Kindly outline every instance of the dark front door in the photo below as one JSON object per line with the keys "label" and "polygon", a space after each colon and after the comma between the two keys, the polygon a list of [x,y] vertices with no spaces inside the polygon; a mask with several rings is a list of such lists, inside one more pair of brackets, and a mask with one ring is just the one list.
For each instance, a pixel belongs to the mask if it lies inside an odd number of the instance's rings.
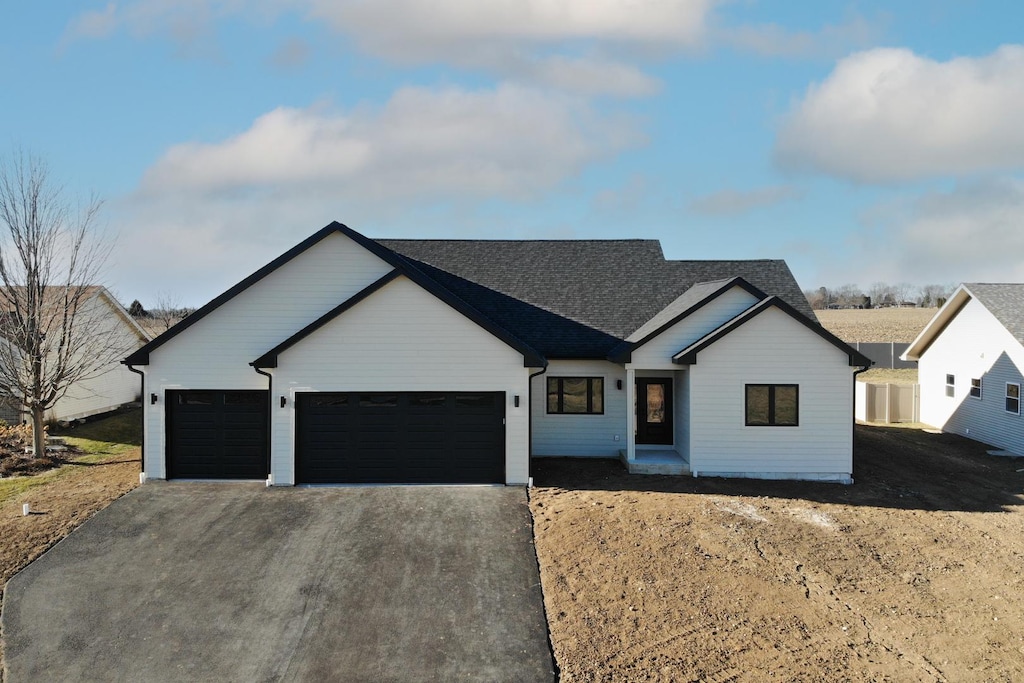
{"label": "dark front door", "polygon": [[672,394],[673,380],[669,378],[638,378],[636,382],[637,392],[636,400],[637,422],[636,444],[673,444],[672,403]]}

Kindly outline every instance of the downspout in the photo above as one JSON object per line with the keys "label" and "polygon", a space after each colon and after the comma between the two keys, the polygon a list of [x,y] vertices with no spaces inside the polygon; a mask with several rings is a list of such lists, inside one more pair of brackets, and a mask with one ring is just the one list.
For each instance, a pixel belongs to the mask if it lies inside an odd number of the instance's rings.
{"label": "downspout", "polygon": [[272,451],[272,433],[273,411],[272,389],[273,383],[273,375],[253,365],[254,370],[259,374],[268,377],[268,410],[267,433],[267,454],[266,458],[267,480],[267,484],[269,487],[272,483],[271,459]]}
{"label": "downspout", "polygon": [[[869,370],[873,362],[872,363],[861,367],[853,373],[853,382],[852,389],[853,393],[852,400],[852,405],[854,409],[853,419],[851,421],[851,449],[853,449],[854,445],[856,422],[856,396],[857,376],[860,374]],[[852,461],[852,453],[851,455],[851,463]]]}
{"label": "downspout", "polygon": [[126,363],[126,367],[132,372],[140,375],[140,401],[143,407],[143,422],[140,443],[141,456],[140,459],[140,474],[144,474],[145,470],[145,429],[146,425],[145,412],[145,401],[146,397],[145,386],[145,373]]}
{"label": "downspout", "polygon": [[532,380],[536,377],[540,376],[546,373],[548,366],[546,359],[545,363],[541,370],[528,376],[528,405],[527,403],[528,416],[528,488],[532,486],[532,469],[533,447],[533,420],[532,416],[533,406],[533,389]]}

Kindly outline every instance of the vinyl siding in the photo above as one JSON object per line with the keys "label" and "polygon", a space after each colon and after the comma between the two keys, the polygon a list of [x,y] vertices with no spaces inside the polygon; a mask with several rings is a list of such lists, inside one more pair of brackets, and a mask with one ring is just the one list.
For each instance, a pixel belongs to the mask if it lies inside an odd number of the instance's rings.
{"label": "vinyl siding", "polygon": [[672,356],[749,308],[759,301],[753,295],[739,287],[733,287],[642,346],[632,352],[631,365],[635,368],[677,370],[678,366],[672,363]]}
{"label": "vinyl siding", "polygon": [[[110,411],[122,405],[136,401],[140,396],[140,377],[115,361],[104,373],[76,382],[68,391],[47,413],[47,419],[70,420]],[[101,327],[105,332],[107,343],[114,345],[120,350],[120,356],[125,357],[145,343],[135,328],[127,321],[101,295],[91,299],[88,305],[93,309],[88,314],[101,316]]]}
{"label": "vinyl siding", "polygon": [[[534,456],[619,457],[619,451],[627,447],[627,411],[625,386],[622,390],[616,389],[616,380],[625,382],[626,374],[623,367],[606,361],[585,361],[551,360],[546,373],[533,379],[532,388],[533,443],[532,452]],[[565,377],[604,377],[604,415],[547,414],[547,377]]]}
{"label": "vinyl siding", "polygon": [[[699,353],[696,365],[690,367],[690,468],[696,475],[723,475],[777,478],[848,480],[852,473],[853,368],[849,367],[847,355],[781,311],[770,308]],[[745,385],[750,383],[799,384],[799,427],[745,427]]]}
{"label": "vinyl siding", "polygon": [[[1005,383],[1010,382],[1024,385],[1024,349],[985,307],[975,299],[970,299],[928,347],[919,361],[919,377],[921,401],[921,421],[927,424],[1020,454],[1024,454],[1024,416],[1005,412]],[[982,378],[982,396],[980,400],[969,395],[971,378]],[[946,374],[954,374],[954,397],[946,397]]]}
{"label": "vinyl siding", "polygon": [[[282,354],[274,371],[274,393],[272,397],[272,470],[275,484],[294,483],[295,393],[314,391],[453,391],[506,392],[506,481],[510,484],[526,484],[528,477],[528,369],[523,366],[523,355],[406,278],[401,276]],[[279,408],[282,394],[288,399],[285,408]],[[520,408],[514,407],[515,396],[520,395]]]}
{"label": "vinyl siding", "polygon": [[[164,392],[168,389],[243,389],[266,390],[269,378],[257,374],[249,363],[348,298],[392,270],[391,266],[341,234],[335,232],[242,292],[153,352],[148,366],[141,366],[146,373],[145,406],[145,470],[151,478],[164,478],[165,420]],[[158,395],[158,403],[152,406],[148,398],[152,392]]]}

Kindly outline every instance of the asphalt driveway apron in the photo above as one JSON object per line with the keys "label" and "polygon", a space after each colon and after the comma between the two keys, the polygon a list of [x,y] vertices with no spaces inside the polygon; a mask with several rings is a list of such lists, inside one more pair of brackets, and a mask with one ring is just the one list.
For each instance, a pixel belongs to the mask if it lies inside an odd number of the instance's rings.
{"label": "asphalt driveway apron", "polygon": [[50,681],[552,681],[554,676],[525,490],[511,487],[266,488],[254,484],[153,483],[142,486],[112,504],[12,579],[5,593],[2,618],[8,683]]}

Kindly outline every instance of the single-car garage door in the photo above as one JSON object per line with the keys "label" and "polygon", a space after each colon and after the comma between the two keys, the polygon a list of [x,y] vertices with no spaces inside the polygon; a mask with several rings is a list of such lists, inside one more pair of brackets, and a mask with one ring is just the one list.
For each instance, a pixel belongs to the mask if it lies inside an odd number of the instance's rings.
{"label": "single-car garage door", "polygon": [[297,395],[296,481],[307,484],[334,483],[504,483],[504,434],[505,394],[501,392],[346,392],[342,393],[301,393]]}
{"label": "single-car garage door", "polygon": [[167,478],[210,479],[265,479],[267,475],[267,434],[268,392],[262,391],[173,390],[167,392]]}

